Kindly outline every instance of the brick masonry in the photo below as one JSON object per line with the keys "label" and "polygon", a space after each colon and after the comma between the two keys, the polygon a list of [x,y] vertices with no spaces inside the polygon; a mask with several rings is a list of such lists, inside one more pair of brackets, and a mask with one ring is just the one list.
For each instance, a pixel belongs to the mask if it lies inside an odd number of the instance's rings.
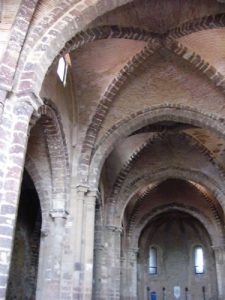
{"label": "brick masonry", "polygon": [[[22,0],[19,6],[13,6],[7,47],[2,57],[0,68],[0,100],[1,104],[0,139],[0,299],[7,299],[14,295],[31,295],[37,299],[124,299],[143,299],[147,297],[146,288],[154,284],[160,292],[164,283],[162,273],[155,281],[149,275],[147,269],[150,240],[158,245],[160,253],[166,253],[164,230],[158,231],[162,238],[157,240],[152,237],[152,231],[157,231],[157,217],[167,223],[171,215],[182,224],[174,229],[174,235],[179,235],[182,225],[189,238],[189,248],[200,243],[206,248],[207,269],[205,276],[197,280],[191,268],[191,260],[185,260],[189,278],[191,295],[197,299],[202,292],[202,285],[206,287],[207,298],[223,300],[225,296],[224,278],[225,274],[224,227],[225,192],[224,185],[225,166],[224,162],[225,144],[224,137],[225,127],[223,53],[222,35],[225,22],[225,6],[219,1],[188,0],[162,1],[160,9],[156,0],[146,2],[142,0],[128,1],[84,0],[80,1]],[[31,222],[24,227],[18,208],[23,201],[20,183],[27,179],[25,174],[29,174],[40,204],[42,220],[34,231],[34,239],[30,238]],[[197,33],[200,40],[214,29],[218,29],[216,42],[219,69],[205,58],[182,43],[182,36],[187,40]],[[65,84],[57,76],[57,65],[60,57],[65,57],[68,70]],[[31,279],[27,281],[27,274],[19,265],[24,254],[26,258],[26,270],[31,263]],[[172,271],[169,275],[168,299],[172,299],[173,275]],[[175,243],[181,260],[183,246],[177,238]],[[165,272],[167,260],[160,259],[160,271]],[[100,62],[97,44],[105,54]],[[21,279],[20,290],[16,290],[18,279]],[[213,47],[206,50],[212,58]],[[3,6],[4,14],[7,15],[9,7]],[[194,231],[189,227],[192,222]]]}

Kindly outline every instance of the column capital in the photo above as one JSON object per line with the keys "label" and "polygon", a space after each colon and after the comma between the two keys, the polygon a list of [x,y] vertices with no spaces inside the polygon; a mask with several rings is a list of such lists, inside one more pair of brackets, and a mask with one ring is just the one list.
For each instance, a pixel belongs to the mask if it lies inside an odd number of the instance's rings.
{"label": "column capital", "polygon": [[32,93],[26,93],[19,95],[15,94],[11,94],[7,99],[7,100],[4,105],[13,111],[13,113],[22,119],[30,118],[29,119],[29,131],[34,126],[41,115],[39,109],[43,104],[43,102],[41,98]]}
{"label": "column capital", "polygon": [[211,248],[215,251],[225,251],[225,244],[220,244],[222,245],[212,245]]}
{"label": "column capital", "polygon": [[44,105],[44,102],[42,98],[34,92],[32,91],[28,91],[30,92],[19,93],[15,94],[15,97],[20,101],[25,102],[33,107],[34,111],[38,112],[39,108],[43,105]]}
{"label": "column capital", "polygon": [[42,228],[41,229],[41,237],[47,237],[49,234],[49,228],[48,227],[44,227]]}
{"label": "column capital", "polygon": [[117,226],[112,224],[107,224],[109,225],[105,225],[105,228],[110,231],[115,232],[117,232],[122,233],[123,229],[121,226]]}
{"label": "column capital", "polygon": [[50,210],[49,214],[52,219],[60,218],[65,219],[67,219],[68,213],[66,210],[62,209],[54,209]]}
{"label": "column capital", "polygon": [[72,188],[75,189],[78,193],[82,193],[86,194],[88,192],[89,188],[87,185],[75,185],[73,186],[72,184]]}
{"label": "column capital", "polygon": [[99,191],[97,190],[91,190],[89,189],[86,194],[87,197],[93,197],[97,199],[99,196]]}

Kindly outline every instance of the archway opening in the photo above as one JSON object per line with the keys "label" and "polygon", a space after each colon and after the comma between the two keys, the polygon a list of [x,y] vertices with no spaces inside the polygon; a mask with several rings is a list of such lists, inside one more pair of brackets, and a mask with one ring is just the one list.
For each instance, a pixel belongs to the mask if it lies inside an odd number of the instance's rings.
{"label": "archway opening", "polygon": [[41,209],[39,199],[33,182],[28,173],[24,169],[23,181],[22,181],[20,197],[14,237],[14,243],[11,262],[9,279],[6,299],[35,299],[38,268],[39,250],[42,218],[41,217]]}

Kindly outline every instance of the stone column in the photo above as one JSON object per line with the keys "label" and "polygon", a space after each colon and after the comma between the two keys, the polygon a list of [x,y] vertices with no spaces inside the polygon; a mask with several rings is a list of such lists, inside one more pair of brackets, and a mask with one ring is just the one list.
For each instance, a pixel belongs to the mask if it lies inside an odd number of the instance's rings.
{"label": "stone column", "polygon": [[80,284],[82,287],[82,299],[87,300],[92,299],[93,272],[93,266],[94,244],[94,239],[95,217],[95,206],[96,202],[97,192],[88,191],[84,199],[84,211],[83,215],[82,238],[82,255],[81,259],[82,265],[82,270],[80,278]]}
{"label": "stone column", "polygon": [[112,225],[108,225],[106,226],[105,235],[105,251],[106,255],[107,273],[106,284],[107,298],[105,298],[105,300],[107,299],[116,300],[120,299],[120,280],[121,280],[120,276],[121,266],[120,267],[121,259],[120,261],[121,253],[121,239],[122,227],[120,227]]}
{"label": "stone column", "polygon": [[132,248],[128,249],[124,263],[124,286],[122,289],[122,299],[127,299],[132,300],[137,299],[137,254],[139,249],[137,248]]}
{"label": "stone column", "polygon": [[80,279],[82,268],[81,258],[82,254],[83,232],[83,228],[82,230],[83,225],[84,203],[84,199],[87,192],[87,187],[79,186],[72,191],[71,199],[75,198],[74,199],[76,205],[72,205],[71,208],[71,212],[74,217],[74,222],[72,234],[74,235],[73,245],[74,249],[74,259],[73,263],[74,265],[73,286],[73,290],[74,300],[77,299],[82,299],[82,289],[80,281]]}
{"label": "stone column", "polygon": [[102,288],[102,284],[104,284],[104,281],[106,277],[106,269],[104,263],[105,259],[103,258],[105,257],[104,244],[103,233],[104,235],[103,228],[103,223],[101,211],[102,209],[101,202],[97,201],[96,205],[95,216],[95,229],[94,250],[94,265],[93,280],[94,278],[93,285],[93,299],[96,300],[104,299],[104,292]]}
{"label": "stone column", "polygon": [[17,210],[23,171],[29,132],[29,125],[31,117],[34,112],[34,104],[38,109],[38,105],[35,98],[25,96],[19,99],[15,97],[7,100],[5,104],[0,126],[0,273],[0,299],[5,299],[6,292],[6,288],[9,272],[13,243],[15,224],[17,214]]}
{"label": "stone column", "polygon": [[215,255],[216,265],[217,278],[218,290],[218,299],[220,300],[224,300],[225,298],[225,246],[215,246],[217,247],[213,247]]}
{"label": "stone column", "polygon": [[122,254],[120,262],[121,262],[121,290],[120,288],[121,299],[123,300],[124,298],[125,292],[124,294],[125,290],[124,292],[126,285],[126,256],[125,258],[124,254]]}
{"label": "stone column", "polygon": [[51,300],[60,299],[61,276],[62,260],[65,232],[65,223],[67,215],[67,211],[59,211],[53,210],[49,213],[52,220],[50,223],[49,228],[47,235],[42,235],[41,240],[41,262],[40,260],[38,279],[39,279],[36,296],[37,300],[47,299]]}

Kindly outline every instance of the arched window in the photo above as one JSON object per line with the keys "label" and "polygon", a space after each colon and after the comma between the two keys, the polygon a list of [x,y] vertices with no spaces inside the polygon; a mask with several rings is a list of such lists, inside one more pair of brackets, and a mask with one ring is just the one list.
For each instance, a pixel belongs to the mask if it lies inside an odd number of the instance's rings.
{"label": "arched window", "polygon": [[196,246],[194,249],[194,262],[195,274],[203,274],[204,272],[204,257],[203,248],[200,246]]}
{"label": "arched window", "polygon": [[60,79],[64,86],[66,85],[67,68],[67,65],[65,60],[64,57],[61,57],[59,60],[57,69],[57,73]]}
{"label": "arched window", "polygon": [[149,254],[149,274],[155,275],[156,273],[157,275],[157,248],[155,247],[150,247]]}

